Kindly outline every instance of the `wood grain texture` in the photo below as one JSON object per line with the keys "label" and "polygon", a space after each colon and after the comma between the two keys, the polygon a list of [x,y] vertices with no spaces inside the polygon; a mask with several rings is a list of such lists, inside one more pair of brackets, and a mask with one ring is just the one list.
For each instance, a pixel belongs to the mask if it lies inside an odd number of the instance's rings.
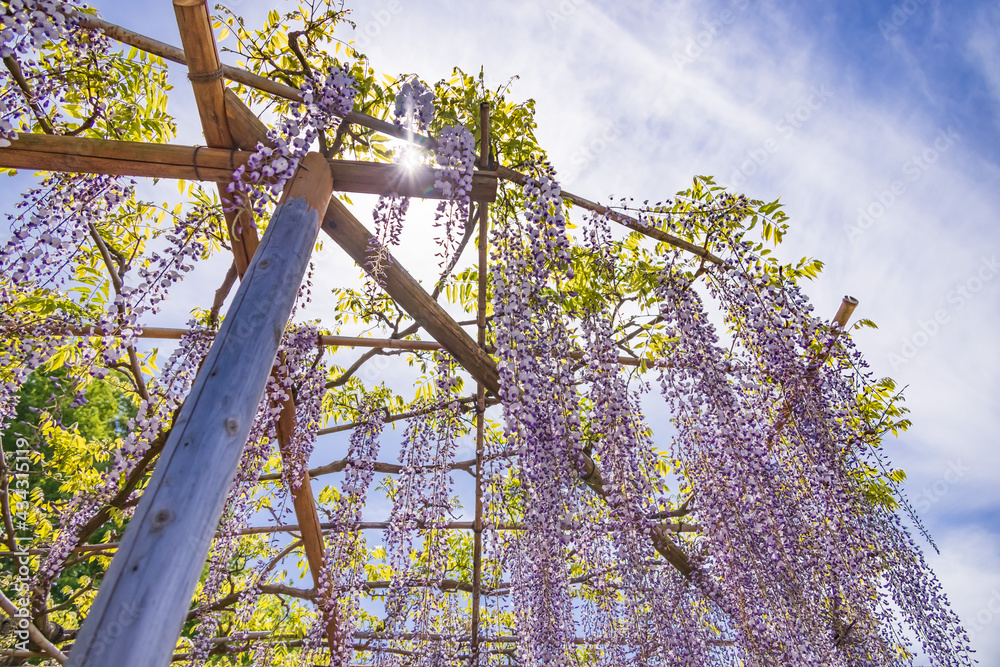
{"label": "wood grain texture", "polygon": [[225,110],[225,87],[221,72],[218,78],[208,80],[207,76],[222,69],[212,29],[209,10],[205,0],[174,0],[173,4],[189,74],[194,79],[190,82],[195,94],[196,103],[208,146],[228,148],[233,146]]}
{"label": "wood grain texture", "polygon": [[211,148],[84,138],[36,134],[19,134],[9,147],[0,148],[0,166],[13,168],[150,177],[227,182],[231,180],[233,170],[247,161],[249,154],[245,152]]}
{"label": "wood grain texture", "polygon": [[168,438],[154,474],[141,499],[69,657],[69,665],[151,667],[168,665],[202,568],[271,369],[283,331],[314,246],[323,211],[332,191],[332,179],[321,155],[309,155],[292,180],[251,263],[204,364]]}

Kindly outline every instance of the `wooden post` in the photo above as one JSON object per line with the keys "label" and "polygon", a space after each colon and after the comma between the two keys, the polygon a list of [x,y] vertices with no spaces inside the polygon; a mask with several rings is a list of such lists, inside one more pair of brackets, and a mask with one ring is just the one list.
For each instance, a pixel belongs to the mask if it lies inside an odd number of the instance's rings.
{"label": "wooden post", "polygon": [[222,511],[226,497],[267,382],[288,317],[311,254],[321,219],[332,193],[332,180],[326,161],[320,154],[308,154],[285,192],[190,393],[174,425],[152,479],[142,498],[71,652],[69,665],[95,667],[114,665],[161,667],[168,665]]}

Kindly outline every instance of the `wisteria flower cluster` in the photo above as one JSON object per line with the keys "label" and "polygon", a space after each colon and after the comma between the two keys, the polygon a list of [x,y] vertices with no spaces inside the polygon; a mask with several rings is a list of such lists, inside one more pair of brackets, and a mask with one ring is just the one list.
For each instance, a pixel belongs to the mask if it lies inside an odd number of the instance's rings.
{"label": "wisteria flower cluster", "polygon": [[[111,42],[102,34],[80,28],[74,15],[87,6],[74,0],[9,0],[0,16],[0,58],[16,58],[22,70],[46,65],[40,51],[54,44],[60,44],[67,48],[81,61],[94,60],[107,53]],[[32,125],[32,115],[58,113],[60,104],[65,101],[66,86],[57,77],[46,75],[30,77],[30,89],[15,81],[11,73],[6,69],[0,70],[0,82],[4,83],[0,97],[0,147],[8,146],[10,141],[16,140],[16,131]]]}
{"label": "wisteria flower cluster", "polygon": [[[53,0],[10,0],[0,18],[0,58],[21,57],[31,57],[50,42],[62,41],[73,27],[71,6],[64,2]],[[11,141],[16,140],[16,131],[21,125],[27,111],[22,91],[12,81],[6,70],[0,79],[4,84],[0,99],[0,147],[9,146]],[[36,90],[30,101],[35,102],[41,101]]]}
{"label": "wisteria flower cluster", "polygon": [[[496,226],[492,240],[492,270],[497,351],[506,434],[506,447],[517,451],[524,530],[516,549],[507,554],[513,559],[512,588],[519,638],[517,656],[522,665],[571,664],[575,629],[567,555],[571,544],[564,527],[577,511],[580,498],[574,487],[580,470],[582,450],[579,398],[576,394],[572,363],[564,354],[570,344],[570,334],[550,286],[568,276],[569,243],[560,190],[549,167],[542,163],[524,185],[525,213],[523,228]],[[493,505],[505,502],[491,492],[484,501]]]}
{"label": "wisteria flower cluster", "polygon": [[[394,489],[393,509],[383,541],[393,575],[386,596],[386,634],[409,632],[419,635],[412,647],[420,655],[443,648],[440,642],[423,642],[418,638],[430,634],[439,620],[437,616],[447,596],[437,587],[448,571],[449,547],[445,527],[451,512],[453,484],[449,469],[457,451],[460,428],[458,403],[454,400],[459,381],[455,373],[455,362],[449,357],[438,355],[436,362],[435,395],[421,406],[421,415],[411,420],[403,436],[399,458],[402,470]],[[422,536],[419,559],[414,563],[413,551],[415,539]]]}
{"label": "wisteria flower cluster", "polygon": [[7,0],[5,13],[0,16],[0,59],[16,55],[24,56],[42,48],[48,43],[62,40],[68,31],[73,28],[73,13],[77,8],[70,3],[59,0]]}
{"label": "wisteria flower cluster", "polygon": [[[380,195],[377,205],[373,210],[374,233],[367,249],[369,274],[371,279],[368,285],[369,298],[374,299],[375,288],[383,283],[386,263],[390,260],[389,252],[392,247],[398,246],[403,225],[410,203],[409,197],[401,196],[395,193]],[[394,109],[394,121],[397,126],[420,130],[425,130],[433,118],[434,112],[434,93],[416,77],[412,77],[404,83],[396,97]],[[409,157],[408,151],[418,150],[411,147],[401,149],[395,156],[396,163],[401,164]]]}
{"label": "wisteria flower cluster", "polygon": [[435,111],[434,101],[435,97],[433,89],[421,82],[415,75],[405,80],[395,98],[394,110],[395,122],[397,126],[419,131],[426,131],[434,117]]}
{"label": "wisteria flower cluster", "polygon": [[268,206],[282,190],[285,184],[294,174],[299,162],[306,154],[321,131],[336,129],[351,109],[357,92],[356,83],[350,74],[338,67],[330,67],[325,76],[315,75],[308,78],[302,89],[305,103],[291,106],[288,116],[281,118],[277,127],[268,131],[269,145],[259,144],[247,163],[234,170],[233,181],[226,186],[231,198],[229,206],[234,210],[248,208],[259,216],[264,215]]}
{"label": "wisteria flower cluster", "polygon": [[[132,185],[115,177],[69,176],[56,174],[46,178],[40,186],[29,190],[15,208],[20,214],[8,218],[12,236],[0,250],[0,307],[4,312],[0,323],[10,344],[4,352],[5,367],[16,369],[14,377],[5,382],[0,393],[0,423],[5,424],[15,407],[14,396],[27,375],[47,361],[57,349],[68,343],[63,335],[67,326],[80,323],[83,311],[68,300],[60,300],[55,296],[75,273],[79,262],[78,251],[105,217],[113,214],[130,195]],[[53,300],[61,305],[47,316],[28,319],[22,316],[18,304],[24,299],[40,293],[53,294]],[[95,330],[99,336],[112,333],[103,326],[104,319],[114,316],[105,311],[100,317]],[[93,359],[94,351],[80,342],[79,351]],[[118,342],[108,339],[108,343],[115,347]],[[14,320],[9,314],[19,312]]]}
{"label": "wisteria flower cluster", "polygon": [[439,254],[443,264],[452,253],[457,245],[460,234],[468,217],[476,152],[475,138],[469,130],[462,126],[448,126],[442,130],[435,148],[435,158],[440,170],[434,184],[435,189],[445,197],[437,206],[434,225],[441,230],[441,241],[442,248]]}
{"label": "wisteria flower cluster", "polygon": [[378,455],[385,414],[381,403],[382,397],[376,393],[362,395],[358,408],[358,425],[351,434],[347,455],[347,465],[333,514],[333,524],[324,552],[324,563],[318,588],[319,614],[306,640],[313,651],[332,620],[336,626],[336,644],[343,651],[340,656],[332,656],[333,664],[347,664],[352,650],[351,638],[357,622],[355,611],[358,607],[362,586],[367,579],[365,569],[367,554],[364,538],[357,530],[374,476],[374,464]]}

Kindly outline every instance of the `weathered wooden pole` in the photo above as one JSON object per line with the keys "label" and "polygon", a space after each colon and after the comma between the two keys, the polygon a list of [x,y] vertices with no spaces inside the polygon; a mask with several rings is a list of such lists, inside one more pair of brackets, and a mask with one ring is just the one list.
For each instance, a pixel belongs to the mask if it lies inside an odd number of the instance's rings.
{"label": "weathered wooden pole", "polygon": [[133,667],[168,666],[242,452],[275,359],[279,343],[318,234],[320,222],[330,200],[333,182],[326,160],[319,154],[308,154],[288,187],[250,264],[221,329],[170,434],[151,481],[140,502],[69,657],[69,665],[95,667],[126,665]]}

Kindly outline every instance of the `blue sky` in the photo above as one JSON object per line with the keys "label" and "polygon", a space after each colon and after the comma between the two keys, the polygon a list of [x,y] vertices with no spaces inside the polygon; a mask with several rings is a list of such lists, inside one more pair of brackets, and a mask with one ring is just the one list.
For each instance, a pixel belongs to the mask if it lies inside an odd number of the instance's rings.
{"label": "blue sky", "polygon": [[[994,2],[943,3],[936,0],[784,3],[743,0],[712,2],[593,2],[586,0],[434,1],[379,0],[349,4],[374,68],[391,73],[415,72],[430,83],[449,75],[453,64],[473,73],[483,64],[489,82],[498,85],[519,74],[510,95],[537,100],[539,137],[570,190],[599,201],[612,194],[659,199],[687,186],[693,174],[706,174],[766,201],[781,195],[793,227],[780,253],[789,260],[812,255],[827,262],[824,273],[806,288],[820,312],[833,315],[844,293],[861,300],[856,316],[874,319],[880,328],[855,337],[878,376],[890,375],[905,385],[915,427],[886,447],[891,459],[910,474],[906,488],[942,551],[927,553],[958,613],[971,628],[981,666],[1000,666],[1000,486],[998,482],[1000,415],[1000,308],[1000,227],[1000,7]],[[97,4],[106,18],[170,43],[180,44],[169,2]],[[182,144],[203,142],[181,68],[174,68],[172,111],[180,120]],[[318,254],[324,287],[355,281],[357,272],[334,248]],[[182,325],[195,293],[181,292],[164,315],[164,324]],[[228,4],[252,19],[283,3],[243,0]],[[402,259],[419,270],[420,240],[412,237]],[[226,269],[222,262],[199,270],[214,287]]]}

